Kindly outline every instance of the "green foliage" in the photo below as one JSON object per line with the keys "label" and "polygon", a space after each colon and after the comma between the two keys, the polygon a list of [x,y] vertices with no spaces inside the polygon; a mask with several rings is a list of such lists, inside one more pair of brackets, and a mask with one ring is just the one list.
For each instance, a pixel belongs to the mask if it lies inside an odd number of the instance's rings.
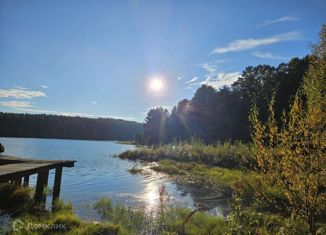
{"label": "green foliage", "polygon": [[145,138],[144,142],[147,144],[157,144],[164,143],[166,140],[166,128],[168,115],[168,111],[161,107],[159,108],[151,109],[147,114],[144,124],[144,132]]}
{"label": "green foliage", "polygon": [[144,129],[144,135],[141,141],[146,144],[151,144],[155,145],[165,143],[169,143],[175,140],[188,140],[194,137],[200,138],[206,143],[213,143],[219,140],[221,141],[240,140],[246,142],[250,142],[250,133],[249,129],[250,123],[248,118],[252,101],[254,99],[257,103],[257,109],[261,112],[260,120],[266,121],[268,114],[268,105],[272,96],[275,94],[275,118],[279,121],[281,118],[283,110],[288,114],[289,109],[288,107],[302,82],[304,73],[307,71],[308,63],[308,56],[301,59],[297,58],[292,59],[287,63],[283,63],[276,67],[265,65],[250,66],[246,67],[239,78],[230,87],[224,87],[218,90],[210,86],[203,85],[197,89],[191,101],[186,99],[181,100],[172,110],[170,115],[165,108],[158,108],[150,110],[145,120]]}
{"label": "green foliage", "polygon": [[92,224],[87,224],[80,228],[72,230],[71,232],[67,233],[67,235],[124,235],[131,234],[124,231],[117,225],[109,223],[96,223]]}
{"label": "green foliage", "polygon": [[240,199],[235,200],[235,207],[232,213],[228,217],[228,230],[227,234],[238,235],[249,235],[253,234],[258,235],[285,235],[289,234],[298,235],[309,235],[310,233],[306,226],[304,226],[304,221],[300,220],[293,221],[288,218],[276,215],[265,213],[258,212],[255,210],[243,208],[240,205],[242,204]]}
{"label": "green foliage", "polygon": [[[197,209],[193,210],[186,208],[172,207],[167,205],[167,196],[164,186],[159,192],[160,200],[160,205],[151,212],[144,208],[132,209],[122,205],[113,205],[110,199],[106,198],[102,198],[95,203],[94,207],[103,219],[99,222],[93,221],[84,221],[75,215],[70,204],[65,204],[61,201],[57,202],[55,213],[34,214],[26,213],[18,217],[24,225],[20,230],[7,234],[18,235],[36,235],[55,234],[78,235],[136,235],[140,234],[175,235],[191,235],[246,234],[266,234],[270,235],[278,234],[283,235],[292,234],[296,234],[300,235],[309,234],[307,228],[302,225],[302,220],[297,220],[293,221],[278,215],[272,215],[241,207],[242,204],[236,199],[233,212],[227,219],[220,217],[210,215]],[[324,228],[320,227],[318,231],[322,232]],[[26,225],[34,227],[34,229],[28,228]],[[56,229],[56,225],[60,225],[60,229]]]}
{"label": "green foliage", "polygon": [[219,191],[223,190],[228,193],[232,193],[232,188],[238,180],[243,179],[252,180],[256,177],[253,172],[227,169],[218,167],[210,167],[205,165],[194,163],[185,163],[168,160],[163,160],[158,162],[158,166],[153,166],[152,168],[157,171],[161,171],[170,175],[177,175],[176,179],[185,183],[192,183],[204,185],[208,187],[213,188]]}
{"label": "green foliage", "polygon": [[274,98],[269,107],[269,117],[265,124],[259,121],[257,108],[254,106],[251,114],[253,145],[253,153],[257,161],[258,169],[264,174],[266,179],[284,193],[288,201],[288,209],[294,219],[297,218],[303,219],[311,232],[315,231],[316,218],[325,210],[326,194],[325,190],[326,184],[326,157],[325,153],[326,149],[326,115],[325,111],[326,69],[325,43],[326,35],[326,26],[324,26],[321,36],[321,42],[315,48],[315,52],[309,59],[309,68],[304,78],[303,86],[299,89],[291,106],[289,114],[284,116],[282,123],[282,128],[278,128],[274,114]]}
{"label": "green foliage", "polygon": [[[74,230],[72,229],[77,228],[81,226],[82,222],[82,220],[74,214],[65,212],[63,214],[62,212],[60,213],[54,214],[53,218],[50,218],[49,223],[50,224],[60,224],[64,225],[65,231]],[[52,231],[50,228],[49,230],[48,228],[47,233],[48,233]],[[54,230],[53,230],[54,233],[56,231]]]}
{"label": "green foliage", "polygon": [[0,112],[0,136],[7,137],[20,137],[43,138],[72,139],[101,140],[119,140],[123,141],[128,140],[135,140],[137,135],[142,134],[143,131],[142,124],[137,122],[108,118],[94,118],[74,117],[39,114],[24,114],[6,113]]}
{"label": "green foliage", "polygon": [[285,216],[289,216],[289,213],[287,213],[287,209],[289,202],[286,197],[284,193],[275,186],[273,186],[267,182],[265,178],[261,175],[247,179],[249,178],[242,178],[235,182],[232,188],[234,198],[241,198],[241,206],[244,208],[255,208],[256,211],[280,214]]}
{"label": "green foliage", "polygon": [[14,184],[6,183],[2,183],[4,184],[0,184],[0,214],[4,214],[9,213],[14,215],[18,215],[30,209],[33,203],[31,196],[31,189],[27,187],[20,187]]}
{"label": "green foliage", "polygon": [[110,215],[112,215],[112,212],[113,208],[111,200],[108,198],[105,197],[100,199],[95,203],[94,207],[102,218],[103,219],[110,219]]}
{"label": "green foliage", "polygon": [[71,203],[64,203],[64,201],[59,199],[60,200],[56,200],[55,204],[53,206],[53,211],[58,212],[58,211],[61,212],[65,212],[72,213],[73,211],[73,207]]}
{"label": "green foliage", "polygon": [[127,151],[119,155],[120,158],[134,160],[157,161],[167,159],[185,162],[196,162],[212,166],[216,166],[228,168],[241,168],[246,169],[252,166],[253,160],[249,146],[237,141],[234,145],[229,142],[219,143],[208,145],[197,139],[192,139],[188,141],[174,142],[169,144],[150,147],[143,146],[131,151]]}
{"label": "green foliage", "polygon": [[131,169],[127,170],[132,174],[137,174],[142,172],[142,168],[138,167],[136,166],[138,165],[134,165]]}
{"label": "green foliage", "polygon": [[[120,205],[113,206],[109,199],[105,198],[101,198],[96,204],[97,211],[102,215],[102,218],[112,223],[118,224],[126,229],[131,234],[187,234],[192,235],[203,234],[224,234],[227,225],[224,219],[219,217],[209,215],[200,211],[193,213],[190,209],[166,206],[164,200],[162,200],[162,204],[154,211],[149,212],[142,208],[136,210]],[[100,205],[105,205],[102,207],[98,206]]]}

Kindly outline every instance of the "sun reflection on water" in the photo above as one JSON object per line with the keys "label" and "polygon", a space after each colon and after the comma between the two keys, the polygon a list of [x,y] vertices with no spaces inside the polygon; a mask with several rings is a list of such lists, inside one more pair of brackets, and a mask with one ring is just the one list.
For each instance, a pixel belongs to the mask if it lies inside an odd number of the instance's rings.
{"label": "sun reflection on water", "polygon": [[158,207],[159,201],[159,190],[161,186],[162,185],[157,182],[151,182],[147,184],[145,190],[143,197],[146,204],[146,207],[149,209],[156,209],[154,208]]}

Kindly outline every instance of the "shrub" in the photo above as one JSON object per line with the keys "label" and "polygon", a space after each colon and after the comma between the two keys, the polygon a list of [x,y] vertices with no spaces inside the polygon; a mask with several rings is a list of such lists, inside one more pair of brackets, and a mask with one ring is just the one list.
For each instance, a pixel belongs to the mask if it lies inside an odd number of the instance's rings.
{"label": "shrub", "polygon": [[14,184],[8,183],[2,183],[4,184],[0,184],[0,214],[4,214],[7,213],[12,215],[15,216],[27,211],[27,210],[31,208],[33,203],[31,196],[31,189],[27,187],[21,187]]}

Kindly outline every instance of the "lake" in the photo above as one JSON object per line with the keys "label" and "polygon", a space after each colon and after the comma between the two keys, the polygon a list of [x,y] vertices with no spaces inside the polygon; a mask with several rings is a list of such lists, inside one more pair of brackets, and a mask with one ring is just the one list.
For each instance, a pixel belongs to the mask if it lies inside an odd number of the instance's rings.
{"label": "lake", "polygon": [[[20,138],[8,138],[0,137],[0,142],[5,146],[6,150],[4,154],[20,157],[37,159],[58,160],[76,160],[75,167],[71,168],[64,168],[63,172],[60,198],[66,202],[70,202],[74,205],[75,212],[84,218],[91,218],[95,216],[93,211],[91,210],[92,204],[102,197],[109,197],[115,203],[121,203],[133,207],[137,207],[141,206],[150,209],[156,206],[159,202],[159,191],[160,187],[165,186],[170,197],[170,203],[180,206],[193,208],[199,203],[203,204],[211,208],[210,212],[214,214],[225,216],[227,211],[227,203],[223,201],[206,200],[217,195],[205,187],[189,185],[181,185],[174,182],[167,176],[163,174],[159,174],[149,170],[149,174],[144,175],[140,174],[131,174],[128,170],[133,167],[136,163],[128,160],[122,160],[113,156],[124,151],[136,148],[135,146],[122,144],[112,141],[97,141],[75,140]],[[54,169],[49,173],[49,187],[52,188],[54,179]],[[31,186],[35,186],[36,176],[32,176],[30,180]],[[51,197],[47,199],[48,205],[51,201]]]}

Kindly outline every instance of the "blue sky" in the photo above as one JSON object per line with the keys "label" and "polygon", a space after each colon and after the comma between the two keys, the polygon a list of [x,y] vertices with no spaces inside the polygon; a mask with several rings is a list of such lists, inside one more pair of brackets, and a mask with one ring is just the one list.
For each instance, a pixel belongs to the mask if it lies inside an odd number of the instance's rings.
{"label": "blue sky", "polygon": [[[143,120],[150,107],[161,106],[170,108],[183,98],[191,98],[196,88],[203,84],[208,84],[218,88],[232,83],[246,66],[261,64],[277,65],[293,57],[301,57],[309,53],[309,42],[317,42],[322,23],[326,23],[326,0],[296,1],[231,1],[194,1],[190,0],[180,1],[158,0],[150,1],[93,1],[73,0],[49,1],[43,0],[36,1],[0,0],[0,111],[13,112],[43,113],[97,117],[115,117],[139,121]],[[160,79],[164,87],[160,90],[150,89],[151,79]]]}

